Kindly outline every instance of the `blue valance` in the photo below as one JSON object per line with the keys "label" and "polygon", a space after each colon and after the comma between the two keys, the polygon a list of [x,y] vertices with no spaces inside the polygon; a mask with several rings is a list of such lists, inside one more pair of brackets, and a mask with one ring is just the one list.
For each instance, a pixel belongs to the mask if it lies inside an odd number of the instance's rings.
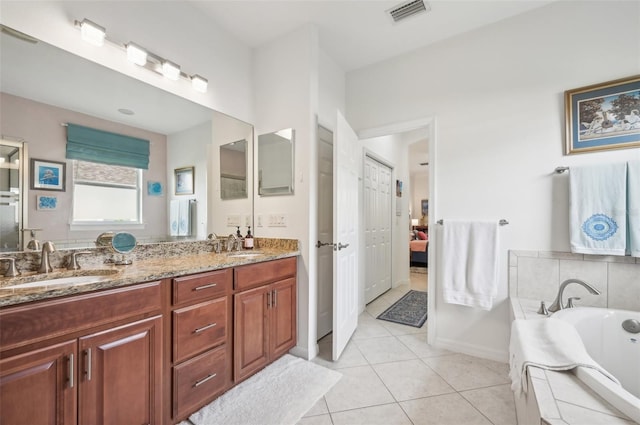
{"label": "blue valance", "polygon": [[66,159],[74,159],[144,169],[149,169],[150,142],[147,140],[104,131],[72,124],[67,125],[67,138]]}

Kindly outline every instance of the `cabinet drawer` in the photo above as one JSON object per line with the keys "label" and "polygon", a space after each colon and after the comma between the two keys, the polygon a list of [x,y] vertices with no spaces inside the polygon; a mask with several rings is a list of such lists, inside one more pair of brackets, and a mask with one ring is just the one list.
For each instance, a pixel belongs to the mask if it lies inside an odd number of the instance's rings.
{"label": "cabinet drawer", "polygon": [[228,333],[227,328],[227,321],[229,305],[228,296],[175,310],[173,314],[173,327],[174,335],[173,354],[174,362],[178,362],[214,346],[226,342]]}
{"label": "cabinet drawer", "polygon": [[243,290],[295,276],[297,269],[297,260],[295,256],[289,258],[283,259],[248,265],[238,267],[234,269],[235,276],[234,285],[234,290]]}
{"label": "cabinet drawer", "polygon": [[210,298],[222,296],[228,294],[231,288],[232,278],[232,269],[225,269],[216,271],[196,274],[173,279],[173,305],[191,302],[201,301]]}
{"label": "cabinet drawer", "polygon": [[93,293],[21,306],[11,307],[0,311],[0,347],[4,350],[22,346],[66,334],[90,328],[129,317],[157,311],[161,308],[161,297],[160,282],[156,281],[117,289]]}
{"label": "cabinet drawer", "polygon": [[226,365],[226,346],[222,346],[212,350],[208,351],[175,367],[173,371],[173,384],[174,388],[173,401],[173,408],[174,418],[188,414],[196,410],[218,393],[224,390],[229,380],[228,376],[230,372]]}

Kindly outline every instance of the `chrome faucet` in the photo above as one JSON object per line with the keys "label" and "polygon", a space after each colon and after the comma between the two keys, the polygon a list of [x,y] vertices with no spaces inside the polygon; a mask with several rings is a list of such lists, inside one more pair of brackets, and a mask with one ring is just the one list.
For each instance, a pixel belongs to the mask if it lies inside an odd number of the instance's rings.
{"label": "chrome faucet", "polygon": [[235,247],[238,252],[241,248],[241,241],[236,235],[232,234],[230,234],[227,239],[227,244],[226,242],[227,247],[227,251],[232,251]]}
{"label": "chrome faucet", "polygon": [[588,290],[592,294],[596,295],[600,295],[600,291],[599,291],[594,287],[587,283],[581,280],[577,279],[567,279],[561,284],[556,298],[552,304],[548,309],[549,312],[555,312],[561,310],[565,308],[570,308],[574,306],[571,298],[570,301],[566,306],[563,306],[562,301],[563,292],[568,285],[572,283],[576,283],[582,286]]}
{"label": "chrome faucet", "polygon": [[42,243],[42,247],[41,262],[40,267],[38,271],[40,273],[48,273],[53,271],[49,258],[49,254],[56,251],[55,247],[53,243],[49,241]]}
{"label": "chrome faucet", "polygon": [[225,242],[221,239],[219,239],[215,233],[212,233],[208,235],[207,239],[210,240],[213,247],[215,253],[220,253],[222,248],[223,242]]}
{"label": "chrome faucet", "polygon": [[81,255],[91,254],[93,252],[89,251],[73,251],[69,256],[69,258],[67,264],[67,270],[77,270],[81,269],[77,259],[78,256]]}

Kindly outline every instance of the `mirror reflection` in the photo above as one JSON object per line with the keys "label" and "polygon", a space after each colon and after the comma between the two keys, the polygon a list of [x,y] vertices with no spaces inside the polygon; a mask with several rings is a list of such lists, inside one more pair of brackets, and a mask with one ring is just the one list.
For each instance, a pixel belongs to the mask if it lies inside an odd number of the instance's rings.
{"label": "mirror reflection", "polygon": [[[169,93],[37,40],[9,34],[3,30],[0,39],[2,58],[0,65],[0,106],[2,113],[0,128],[4,140],[24,140],[29,147],[29,157],[66,164],[65,190],[28,189],[28,182],[33,176],[25,176],[27,184],[17,190],[27,200],[24,221],[16,227],[41,229],[39,239],[55,241],[58,248],[94,246],[95,236],[106,230],[131,232],[142,243],[176,239],[170,236],[169,213],[171,200],[188,198],[196,201],[197,209],[192,235],[178,239],[193,238],[204,239],[209,232],[230,233],[238,225],[252,225],[252,151],[253,129],[251,125]],[[85,197],[96,191],[77,191],[74,184],[81,184],[80,176],[97,176],[100,172],[98,166],[89,164],[84,170],[66,152],[68,123],[149,141],[149,168],[140,170],[140,177],[127,183],[139,205],[140,220],[127,226],[99,215],[83,221],[74,219],[73,196]],[[221,200],[219,145],[242,140],[245,145],[245,185],[243,202]],[[194,194],[176,196],[174,169],[194,167]],[[55,208],[37,209],[37,198],[44,196],[55,204]],[[4,242],[10,238],[3,225],[0,240]],[[104,181],[98,178],[85,180],[85,186]],[[1,190],[4,195],[6,185],[3,178]],[[23,248],[18,241],[18,250]]]}
{"label": "mirror reflection", "polygon": [[294,146],[295,132],[293,128],[288,128],[275,132],[259,135],[258,140],[258,172],[259,186],[258,191],[260,196],[266,196],[289,195],[294,193]]}
{"label": "mirror reflection", "polygon": [[20,249],[22,238],[22,201],[21,194],[23,186],[23,143],[3,140],[0,140],[0,252],[15,251]]}
{"label": "mirror reflection", "polygon": [[221,199],[225,200],[247,198],[247,140],[240,140],[220,146],[220,173]]}

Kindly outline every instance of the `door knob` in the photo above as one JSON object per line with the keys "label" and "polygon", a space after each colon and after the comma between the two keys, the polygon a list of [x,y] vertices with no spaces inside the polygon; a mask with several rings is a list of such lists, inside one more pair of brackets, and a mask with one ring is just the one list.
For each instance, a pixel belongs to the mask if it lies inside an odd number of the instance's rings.
{"label": "door knob", "polygon": [[316,247],[319,248],[324,246],[333,245],[333,243],[332,242],[326,243],[319,241],[317,241]]}
{"label": "door knob", "polygon": [[340,250],[344,248],[346,248],[350,245],[347,243],[348,244],[343,244],[340,242],[339,241],[337,249]]}

